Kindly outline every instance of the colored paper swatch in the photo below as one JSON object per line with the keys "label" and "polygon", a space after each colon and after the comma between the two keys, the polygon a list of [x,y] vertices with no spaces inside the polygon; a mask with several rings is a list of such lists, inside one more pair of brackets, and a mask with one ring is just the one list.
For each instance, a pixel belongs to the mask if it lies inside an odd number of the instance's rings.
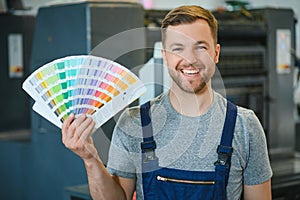
{"label": "colored paper swatch", "polygon": [[146,90],[143,84],[135,74],[120,64],[104,58],[88,55],[82,55],[80,56],[69,56],[55,60],[39,68],[30,75],[23,83],[23,88],[35,101],[33,109],[42,116],[60,128],[64,120],[73,112],[76,116],[83,114],[91,116],[95,122],[95,128],[99,127],[118,112],[141,96]]}

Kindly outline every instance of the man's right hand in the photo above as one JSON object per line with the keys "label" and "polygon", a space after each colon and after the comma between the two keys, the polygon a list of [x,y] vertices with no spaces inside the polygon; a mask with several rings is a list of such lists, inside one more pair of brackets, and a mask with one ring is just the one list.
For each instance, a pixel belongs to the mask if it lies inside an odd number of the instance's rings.
{"label": "man's right hand", "polygon": [[88,179],[90,193],[93,199],[97,200],[116,199],[121,200],[132,199],[133,193],[135,189],[136,181],[135,179],[116,177],[118,176],[111,176],[101,161],[96,148],[93,143],[92,134],[95,124],[91,118],[86,116],[87,115],[82,115],[75,119],[74,114],[71,114],[64,122],[62,126],[62,140],[65,146],[83,159],[86,168]]}
{"label": "man's right hand", "polygon": [[64,122],[62,126],[62,141],[65,146],[79,156],[85,161],[91,160],[89,159],[92,158],[99,158],[97,150],[93,144],[92,133],[95,124],[92,118],[88,117],[85,115],[81,115],[77,118],[75,120],[75,117],[73,113],[64,121]]}

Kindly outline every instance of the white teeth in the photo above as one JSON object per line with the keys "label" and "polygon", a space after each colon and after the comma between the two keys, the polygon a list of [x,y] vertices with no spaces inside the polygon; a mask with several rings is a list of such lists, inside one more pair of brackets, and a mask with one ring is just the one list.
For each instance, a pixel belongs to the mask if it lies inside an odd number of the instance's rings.
{"label": "white teeth", "polygon": [[199,70],[193,69],[182,69],[184,70],[180,70],[185,74],[195,74],[199,73]]}

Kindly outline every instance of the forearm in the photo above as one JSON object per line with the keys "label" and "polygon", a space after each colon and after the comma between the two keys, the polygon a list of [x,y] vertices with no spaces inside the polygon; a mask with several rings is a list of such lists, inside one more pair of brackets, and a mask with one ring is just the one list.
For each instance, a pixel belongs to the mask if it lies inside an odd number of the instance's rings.
{"label": "forearm", "polygon": [[90,193],[93,199],[96,200],[106,200],[108,199],[112,200],[116,199],[117,200],[121,200],[126,199],[125,193],[122,188],[112,177],[108,172],[102,162],[97,158],[91,158],[91,159],[84,161],[87,173]]}
{"label": "forearm", "polygon": [[244,188],[244,200],[254,200],[258,199],[265,200],[270,200],[272,199],[271,190],[271,181],[269,180],[261,184],[257,185],[251,185],[253,186],[247,185],[249,186],[245,185]]}

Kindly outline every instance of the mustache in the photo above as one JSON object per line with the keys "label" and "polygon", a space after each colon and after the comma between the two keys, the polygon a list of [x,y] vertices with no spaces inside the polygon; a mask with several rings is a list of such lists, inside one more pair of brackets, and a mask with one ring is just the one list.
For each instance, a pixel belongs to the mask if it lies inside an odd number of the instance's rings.
{"label": "mustache", "polygon": [[177,66],[176,64],[176,69],[178,70],[190,68],[198,69],[198,70],[207,68],[207,67],[204,63],[200,63],[196,62],[198,63],[184,64],[180,64],[180,62]]}

